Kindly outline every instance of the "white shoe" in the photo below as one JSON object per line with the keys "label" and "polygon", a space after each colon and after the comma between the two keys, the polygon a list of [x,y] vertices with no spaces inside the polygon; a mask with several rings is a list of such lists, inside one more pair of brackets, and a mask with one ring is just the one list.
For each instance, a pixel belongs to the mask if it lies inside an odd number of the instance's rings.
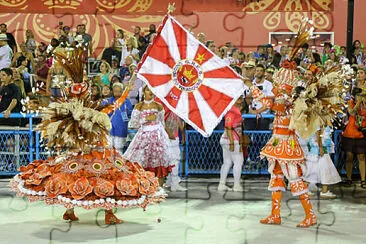
{"label": "white shoe", "polygon": [[181,191],[187,191],[187,188],[183,187],[178,184],[179,185],[171,186],[171,190],[172,192]]}
{"label": "white shoe", "polygon": [[321,192],[320,195],[321,198],[332,199],[336,198],[337,196],[333,193],[329,191],[328,191],[325,193]]}
{"label": "white shoe", "polygon": [[218,187],[218,191],[222,191],[220,192],[227,191],[232,191],[232,188],[229,187],[224,184],[222,184],[220,183]]}
{"label": "white shoe", "polygon": [[239,184],[240,185],[235,185],[234,183],[233,191],[236,192],[243,192],[244,190],[244,188]]}

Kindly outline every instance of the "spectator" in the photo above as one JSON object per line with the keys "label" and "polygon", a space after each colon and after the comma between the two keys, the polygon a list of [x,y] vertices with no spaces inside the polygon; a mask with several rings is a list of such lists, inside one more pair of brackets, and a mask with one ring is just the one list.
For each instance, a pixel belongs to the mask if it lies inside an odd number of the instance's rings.
{"label": "spectator", "polygon": [[27,69],[28,64],[28,60],[24,56],[20,56],[18,60],[19,64],[17,67],[18,72],[21,74],[25,83],[29,83],[30,85],[30,80],[31,76],[29,72],[28,71],[28,67]]}
{"label": "spectator", "polygon": [[111,74],[110,72],[111,68],[109,64],[104,60],[102,60],[102,61],[99,68],[100,69],[100,73],[96,75],[97,82],[102,85],[105,85],[110,86],[111,82]]}
{"label": "spectator", "polygon": [[[356,154],[358,160],[361,179],[361,187],[366,190],[366,183],[365,179],[366,171],[365,161],[366,145],[365,128],[366,130],[366,102],[365,95],[362,96],[354,87],[353,92],[354,98],[349,101],[348,107],[349,119],[346,127],[342,135],[341,142],[341,146],[342,150],[346,152],[346,169],[347,179],[345,183],[346,186],[352,186],[352,175],[354,154]],[[366,89],[366,69],[359,69],[357,75],[357,83],[356,88],[360,89]]]}
{"label": "spectator", "polygon": [[206,35],[202,32],[201,32],[197,34],[197,39],[203,44],[207,43],[206,42]]}
{"label": "spectator", "polygon": [[20,120],[16,119],[8,119],[11,113],[17,112],[21,112],[21,106],[20,102],[21,96],[21,92],[19,88],[13,81],[13,71],[9,68],[3,68],[0,72],[0,76],[2,84],[0,91],[0,113],[4,113],[4,119],[0,119],[0,124],[5,125],[20,125]]}
{"label": "spectator", "polygon": [[46,62],[46,56],[44,55],[40,55],[38,58],[38,64],[36,70],[36,79],[37,87],[42,89],[45,90],[46,90],[46,86],[47,76],[48,78],[49,67],[47,63]]}
{"label": "spectator", "polygon": [[151,42],[151,38],[155,35],[153,34],[156,34],[156,28],[155,24],[150,24],[149,29],[149,33],[144,37],[147,43],[147,44]]}
{"label": "spectator", "polygon": [[141,27],[137,26],[135,26],[134,32],[134,36],[136,39],[137,43],[137,47],[136,47],[139,51],[140,57],[143,54],[146,48],[147,44],[147,42],[143,36],[141,32]]}
{"label": "spectator", "polygon": [[112,59],[111,68],[112,69],[110,71],[112,75],[118,75],[120,74],[120,70],[119,63],[120,63],[118,58],[116,57]]}
{"label": "spectator", "polygon": [[328,42],[325,42],[324,45],[322,60],[322,63],[325,64],[325,62],[329,59],[331,48],[332,50],[332,44]]}
{"label": "spectator", "polygon": [[111,95],[112,92],[111,89],[109,85],[103,85],[102,88],[102,92],[101,96],[102,95],[101,97],[103,100],[108,98],[111,97],[112,93]]}
{"label": "spectator", "polygon": [[127,56],[131,55],[131,56],[133,59],[133,63],[137,63],[140,60],[139,51],[136,47],[137,47],[136,43],[136,39],[133,37],[129,37],[127,40],[126,45],[122,49],[121,59],[120,66],[124,66],[122,65],[125,64],[125,60]]}
{"label": "spectator", "polygon": [[17,51],[17,44],[13,35],[12,34],[7,32],[7,25],[5,23],[1,23],[3,24],[0,24],[0,34],[6,34],[7,40],[7,42],[9,46],[12,50],[12,53],[16,53]]}
{"label": "spectator", "polygon": [[[78,25],[77,26],[77,30],[76,34],[79,35],[81,35],[83,40],[83,45],[88,49],[90,57],[91,56],[93,55],[92,39],[92,36],[90,34],[86,33],[86,25],[84,24],[80,24]],[[88,57],[88,52],[86,52],[86,53]]]}
{"label": "spectator", "polygon": [[[127,98],[121,106],[116,110],[110,114],[107,114],[110,118],[112,126],[110,140],[110,144],[114,146],[122,155],[123,151],[125,145],[128,131],[128,122],[132,112],[133,108],[131,103],[128,98]],[[103,104],[114,104],[121,96],[124,90],[124,85],[118,82],[113,84],[112,93],[111,97],[104,100]]]}
{"label": "spectator", "polygon": [[91,100],[95,102],[96,102],[100,101],[101,97],[100,85],[99,87],[98,85],[94,83],[94,84],[91,85]]}
{"label": "spectator", "polygon": [[[0,69],[6,68],[10,66],[12,58],[13,52],[11,48],[9,46],[7,41],[8,39],[6,34],[0,34]],[[1,28],[1,24],[0,26]]]}
{"label": "spectator", "polygon": [[68,26],[63,26],[62,31],[62,35],[67,37],[67,41],[70,46],[73,42],[73,39],[71,35],[70,34],[70,27]]}
{"label": "spectator", "polygon": [[34,35],[32,30],[31,29],[27,29],[25,35],[25,41],[27,53],[28,52],[32,53],[33,57],[35,55],[36,43],[34,39]]}
{"label": "spectator", "polygon": [[32,94],[32,92],[31,87],[29,83],[25,83],[21,75],[17,69],[16,68],[12,68],[13,74],[13,80],[14,84],[16,84],[20,90],[21,94],[21,99],[25,99],[27,96],[31,96]]}
{"label": "spectator", "polygon": [[36,66],[33,54],[29,51],[27,51],[27,48],[26,43],[22,42],[20,45],[20,52],[15,53],[11,63],[11,67],[17,67],[21,64],[20,63],[19,59],[21,56],[26,57],[27,61],[28,61],[27,68],[30,73],[32,73],[31,70],[34,70]]}
{"label": "spectator", "polygon": [[123,65],[121,66],[120,70],[119,75],[122,79],[123,80],[128,76],[130,75],[129,71],[129,67],[132,63],[133,65],[133,57],[130,55],[128,55],[125,59],[125,61]]}
{"label": "spectator", "polygon": [[254,58],[258,60],[264,60],[265,58],[265,46],[261,45],[259,45],[258,47],[257,45],[257,50],[258,51],[254,52]]}
{"label": "spectator", "polygon": [[125,37],[124,33],[122,29],[118,29],[116,32],[116,34],[115,38],[112,39],[112,42],[111,47],[114,47],[114,49],[120,52],[122,52],[122,48],[125,44]]}
{"label": "spectator", "polygon": [[206,47],[215,54],[217,54],[216,46],[213,40],[208,40],[206,43]]}
{"label": "spectator", "polygon": [[[265,68],[262,64],[258,64],[255,69],[255,78],[253,81],[253,85],[258,87],[263,93],[266,97],[270,97],[275,95],[272,93],[273,85],[270,81],[266,80],[264,76],[265,72]],[[245,128],[249,130],[259,129],[260,130],[268,130],[271,122],[271,119],[262,118],[258,118],[256,119],[246,119],[245,122]],[[251,105],[250,108],[249,113],[257,115],[270,113],[269,109],[268,109],[258,100],[253,100]]]}
{"label": "spectator", "polygon": [[57,62],[55,62],[51,68],[49,70],[46,83],[46,91],[48,95],[56,97],[61,97],[62,93],[62,89],[63,91],[65,89],[66,83],[67,78],[69,78],[67,73],[61,65]]}

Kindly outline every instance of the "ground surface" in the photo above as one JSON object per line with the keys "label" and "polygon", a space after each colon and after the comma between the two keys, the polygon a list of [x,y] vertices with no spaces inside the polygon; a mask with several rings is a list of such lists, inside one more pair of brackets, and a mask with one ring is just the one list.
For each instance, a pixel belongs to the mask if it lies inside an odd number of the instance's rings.
{"label": "ground surface", "polygon": [[189,189],[186,193],[170,193],[167,201],[159,205],[148,207],[145,212],[141,209],[120,210],[115,214],[126,222],[116,226],[104,226],[104,212],[96,210],[88,211],[81,209],[74,210],[81,221],[72,223],[62,221],[63,207],[53,206],[48,206],[42,203],[29,203],[24,199],[15,197],[7,186],[8,180],[2,179],[0,183],[0,227],[1,243],[109,243],[144,243],[175,244],[196,243],[200,244],[233,243],[282,243],[366,243],[366,191],[361,189],[358,184],[350,188],[335,187],[335,192],[340,196],[336,200],[320,200],[315,197],[311,198],[318,218],[318,225],[307,229],[299,229],[294,226],[304,218],[304,213],[299,201],[288,192],[284,194],[282,205],[283,224],[279,226],[268,226],[259,224],[259,219],[268,215],[271,207],[270,194],[266,189],[268,180],[262,179],[252,179],[243,181],[246,191],[242,193],[229,192],[225,194],[217,192],[218,179],[201,179],[195,178],[181,183]]}

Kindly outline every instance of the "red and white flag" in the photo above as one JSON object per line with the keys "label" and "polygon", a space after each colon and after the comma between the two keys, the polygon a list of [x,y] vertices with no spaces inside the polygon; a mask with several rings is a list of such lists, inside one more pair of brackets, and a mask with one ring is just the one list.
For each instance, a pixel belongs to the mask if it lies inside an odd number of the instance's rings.
{"label": "red and white flag", "polygon": [[220,58],[215,55],[209,50],[171,16],[167,14],[158,30],[157,34],[146,51],[138,67],[138,72],[137,76],[147,84],[152,91],[165,105],[199,132],[206,137],[210,136],[212,132],[225,114],[232,106],[238,98],[243,94],[244,86],[240,76],[235,72]]}

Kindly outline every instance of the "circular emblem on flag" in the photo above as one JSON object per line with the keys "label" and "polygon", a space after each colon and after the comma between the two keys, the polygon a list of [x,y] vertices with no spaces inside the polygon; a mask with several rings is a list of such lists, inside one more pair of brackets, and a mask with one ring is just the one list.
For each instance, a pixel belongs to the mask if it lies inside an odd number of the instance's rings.
{"label": "circular emblem on flag", "polygon": [[196,90],[200,86],[203,81],[204,76],[200,65],[194,61],[193,60],[189,60],[185,59],[187,60],[181,60],[175,64],[173,68],[172,75],[172,80],[176,87],[182,90],[189,92]]}

